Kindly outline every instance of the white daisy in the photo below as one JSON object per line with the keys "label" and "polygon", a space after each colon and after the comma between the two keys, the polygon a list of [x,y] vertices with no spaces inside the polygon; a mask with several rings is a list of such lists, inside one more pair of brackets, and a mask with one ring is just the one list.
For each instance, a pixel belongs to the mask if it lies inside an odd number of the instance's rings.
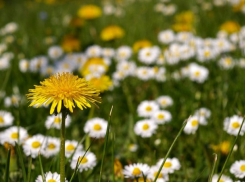
{"label": "white daisy", "polygon": [[169,106],[172,106],[173,104],[173,100],[170,96],[164,95],[160,96],[156,99],[156,101],[160,106],[161,108],[165,108]]}
{"label": "white daisy", "polygon": [[30,60],[29,65],[29,70],[32,72],[39,72],[37,71],[41,70],[41,68],[46,67],[48,64],[48,60],[46,56],[40,56],[36,57]]}
{"label": "white daisy", "polygon": [[85,123],[84,130],[84,132],[89,134],[90,137],[97,138],[101,138],[105,137],[107,128],[107,121],[101,118],[93,118],[89,120]]}
{"label": "white daisy", "polygon": [[207,125],[207,120],[210,116],[211,115],[211,111],[209,109],[205,108],[201,108],[197,110],[196,109],[194,116],[197,116],[199,119],[199,124],[202,125]]}
{"label": "white daisy", "polygon": [[[219,181],[220,182],[233,182],[233,180],[229,177],[225,175],[222,175]],[[218,180],[219,175],[218,174],[214,174],[212,180],[212,182],[217,182]]]}
{"label": "white daisy", "polygon": [[171,121],[172,117],[171,113],[169,111],[163,110],[158,110],[160,111],[156,111],[152,114],[151,119],[157,123],[158,124],[163,124]]}
{"label": "white daisy", "polygon": [[142,67],[138,67],[136,70],[136,74],[137,78],[141,79],[139,80],[147,81],[153,78],[154,78],[154,70],[149,67],[141,66]]}
{"label": "white daisy", "polygon": [[151,64],[155,63],[155,62],[159,56],[160,54],[160,49],[158,47],[154,46],[155,47],[148,47],[140,49],[138,54],[138,58],[140,62],[147,64]]}
{"label": "white daisy", "polygon": [[2,110],[0,110],[0,127],[3,127],[12,125],[13,123],[14,118],[12,114],[9,112]]}
{"label": "white daisy", "polygon": [[42,146],[41,153],[41,154],[48,158],[49,157],[56,155],[60,150],[60,140],[59,138],[51,137],[46,137],[45,144],[43,148]]}
{"label": "white daisy", "polygon": [[18,128],[17,126],[13,126],[9,128],[2,132],[1,135],[0,140],[1,144],[4,144],[5,142],[10,144],[14,146],[16,145],[14,144],[19,142],[21,144],[28,136],[27,130],[21,127]]}
{"label": "white daisy", "polygon": [[[59,129],[61,128],[62,114],[60,113],[56,115],[54,115],[48,116],[45,122],[45,126],[47,129],[54,128]],[[71,122],[71,118],[70,115],[67,115],[66,119],[65,120],[65,127],[69,127]]]}
{"label": "white daisy", "polygon": [[124,167],[123,173],[125,176],[125,178],[130,178],[134,179],[135,178],[143,176],[141,175],[147,176],[149,174],[150,168],[147,164],[137,163],[133,164],[131,164]]}
{"label": "white daisy", "polygon": [[220,67],[226,70],[233,68],[235,65],[235,63],[232,57],[224,57],[220,59],[218,63]]}
{"label": "white daisy", "polygon": [[174,41],[175,37],[174,32],[171,30],[167,30],[159,32],[158,37],[158,41],[164,44],[168,44]]}
{"label": "white daisy", "polygon": [[155,132],[157,128],[157,124],[152,120],[146,119],[145,120],[141,120],[136,123],[134,129],[134,130],[137,136],[138,135],[142,137],[145,138],[151,137]]}
{"label": "white daisy", "polygon": [[[181,165],[178,159],[176,158],[167,158],[167,159],[164,164],[162,170],[162,172],[166,174],[167,173],[174,173],[175,171],[180,169],[181,167]],[[157,163],[158,168],[159,167],[161,166],[163,161],[164,161],[164,158],[160,159]]]}
{"label": "white daisy", "polygon": [[141,117],[151,117],[154,112],[159,110],[159,105],[154,101],[143,101],[138,105],[137,109],[138,115]]}
{"label": "white daisy", "polygon": [[[226,118],[224,122],[224,129],[227,133],[231,135],[235,135],[235,137],[238,133],[240,129],[243,119],[244,118],[236,115],[235,115],[230,118]],[[245,131],[245,124],[243,124],[243,126],[241,130],[240,135],[243,135]]]}
{"label": "white daisy", "polygon": [[65,143],[65,155],[68,159],[74,152],[78,152],[82,150],[83,148],[83,146],[81,145],[77,145],[80,144],[76,141],[74,140],[70,141],[72,140],[66,140]]}
{"label": "white daisy", "polygon": [[184,129],[184,132],[187,134],[195,134],[196,130],[197,131],[199,124],[199,117],[197,116],[194,116],[190,117],[187,121],[187,123]]}
{"label": "white daisy", "polygon": [[[156,165],[157,166],[153,166],[151,167],[148,175],[147,178],[151,180],[154,180],[157,175],[158,171],[159,171],[160,167]],[[166,182],[170,179],[169,178],[168,174],[163,172],[163,170],[161,170],[158,177],[158,180],[162,179],[161,182]]]}
{"label": "white daisy", "polygon": [[19,66],[20,71],[24,73],[27,72],[28,68],[29,70],[29,61],[25,59],[22,59],[21,61],[20,59]]}
{"label": "white daisy", "polygon": [[129,144],[128,148],[130,152],[136,152],[138,149],[138,145],[136,144]]}
{"label": "white daisy", "polygon": [[123,72],[125,76],[130,76],[134,75],[136,69],[136,65],[135,63],[131,61],[127,61],[123,60],[123,61],[118,62],[117,66],[117,70],[121,71]]}
{"label": "white daisy", "polygon": [[[56,173],[58,172],[51,173],[53,172],[48,172],[44,174],[44,178],[45,182],[60,182],[60,174]],[[42,176],[40,174],[35,181],[36,182],[43,182]],[[68,182],[68,180],[65,180],[65,182]]]}
{"label": "white daisy", "polygon": [[32,158],[36,158],[40,152],[43,146],[44,148],[45,146],[44,147],[45,143],[45,137],[43,135],[39,134],[35,135],[27,139],[24,143],[23,148],[24,152],[26,155],[27,156],[31,156]]}
{"label": "white daisy", "polygon": [[102,56],[107,58],[111,58],[115,56],[115,50],[112,48],[103,48],[102,51]]}
{"label": "white daisy", "polygon": [[91,57],[100,57],[102,52],[102,50],[100,46],[96,45],[93,45],[89,47],[86,49],[86,56]]}
{"label": "white daisy", "polygon": [[193,81],[195,81],[199,83],[203,83],[208,77],[209,73],[209,70],[206,68],[202,66],[200,66],[195,63],[191,63],[189,66],[189,78]]}
{"label": "white daisy", "polygon": [[85,155],[85,151],[79,151],[81,152],[76,152],[72,158],[71,164],[71,168],[74,169],[76,168],[76,165],[79,160],[79,168],[78,168],[80,172],[85,171],[83,170],[87,171],[89,169],[93,169],[96,165],[97,161],[96,163],[96,156],[91,152],[87,152]]}
{"label": "white daisy", "polygon": [[245,160],[239,160],[241,161],[237,161],[233,163],[230,169],[230,172],[236,176],[234,177],[236,177],[241,179],[245,177]]}
{"label": "white daisy", "polygon": [[18,107],[21,100],[21,97],[19,95],[15,94],[16,95],[10,95],[12,96],[5,97],[4,102],[4,106],[7,107],[12,107],[10,106]]}
{"label": "white daisy", "polygon": [[131,57],[132,53],[132,49],[128,46],[122,46],[118,48],[116,52],[116,58],[118,61],[127,60]]}
{"label": "white daisy", "polygon": [[59,46],[53,46],[48,49],[48,54],[51,59],[56,60],[62,56],[63,52],[62,48]]}

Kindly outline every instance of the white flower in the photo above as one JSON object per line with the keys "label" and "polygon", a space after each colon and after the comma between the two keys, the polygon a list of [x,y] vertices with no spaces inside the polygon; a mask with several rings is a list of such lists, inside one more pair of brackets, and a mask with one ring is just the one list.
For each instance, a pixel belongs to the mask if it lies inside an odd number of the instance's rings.
{"label": "white flower", "polygon": [[100,57],[102,52],[102,50],[100,46],[96,45],[93,45],[89,47],[86,49],[86,56],[91,57]]}
{"label": "white flower", "polygon": [[220,67],[227,70],[228,69],[230,69],[234,67],[235,65],[235,63],[232,57],[224,57],[220,59],[218,63]]}
{"label": "white flower", "polygon": [[[148,175],[147,178],[151,180],[154,180],[157,175],[158,172],[160,168],[160,166],[156,166],[158,165],[154,166],[151,167]],[[161,182],[166,182],[170,179],[169,178],[168,174],[163,172],[163,169],[162,169],[159,174],[158,179],[159,181],[161,178]]]}
{"label": "white flower", "polygon": [[[231,135],[235,135],[235,137],[238,133],[242,123],[243,119],[243,117],[240,117],[236,115],[235,115],[230,118],[226,118],[224,121],[224,129],[227,133]],[[245,131],[245,124],[243,124],[243,126],[241,130],[240,135],[243,135]]]}
{"label": "white flower", "polygon": [[47,137],[45,141],[45,144],[43,148],[42,146],[41,153],[41,154],[48,158],[49,157],[56,155],[60,150],[60,140],[59,138],[51,137]]}
{"label": "white flower", "polygon": [[128,46],[122,46],[118,48],[116,52],[116,58],[118,61],[127,60],[131,57],[132,53],[132,49]]}
{"label": "white flower", "polygon": [[129,144],[129,148],[128,146],[130,152],[136,152],[138,149],[138,145],[136,144]]}
{"label": "white flower", "polygon": [[166,95],[162,95],[164,96],[159,96],[156,100],[156,101],[160,106],[161,108],[165,108],[169,106],[172,106],[173,105],[173,101],[171,97]]}
{"label": "white flower", "polygon": [[0,140],[1,144],[4,144],[5,142],[10,144],[14,146],[15,146],[15,142],[19,143],[18,142],[18,140],[20,144],[28,137],[28,133],[27,133],[26,129],[25,129],[21,127],[18,128],[17,126],[13,126],[9,128],[2,132],[1,135]]}
{"label": "white flower", "polygon": [[83,146],[81,145],[77,145],[80,144],[76,141],[72,140],[73,141],[67,140],[65,142],[65,155],[68,159],[74,152],[78,152],[82,150],[83,148]]}
{"label": "white flower", "polygon": [[20,71],[24,73],[28,70],[29,66],[29,61],[25,59],[22,59],[21,61],[20,59],[19,66]]}
{"label": "white flower", "polygon": [[26,155],[27,156],[31,156],[32,158],[36,158],[40,152],[42,147],[46,147],[44,146],[45,144],[44,145],[45,139],[46,138],[42,135],[39,134],[35,135],[27,139],[24,143],[23,148],[24,152]]}
{"label": "white flower", "polygon": [[206,46],[202,48],[199,48],[197,51],[197,57],[198,61],[202,62],[206,62],[210,60],[215,58],[216,57],[218,53],[216,49],[215,48],[211,48],[211,47]]}
{"label": "white flower", "polygon": [[176,36],[176,40],[182,43],[183,43],[187,42],[192,39],[190,38],[193,38],[193,34],[189,32],[179,32]]}
{"label": "white flower", "polygon": [[[229,177],[225,175],[222,175],[219,181],[220,182],[233,182],[233,180]],[[219,175],[218,174],[214,174],[216,175],[213,175],[212,182],[217,182],[218,180]]]}
{"label": "white flower", "polygon": [[207,125],[207,120],[210,116],[211,114],[210,110],[209,110],[206,108],[201,108],[197,110],[196,109],[194,116],[197,116],[199,121],[199,124],[202,125]]}
{"label": "white flower", "polygon": [[175,37],[174,32],[171,30],[167,30],[159,32],[158,37],[158,41],[164,44],[168,44],[174,41]]}
{"label": "white flower", "polygon": [[107,128],[107,121],[101,118],[93,118],[89,120],[85,123],[84,130],[84,132],[89,134],[90,137],[97,138],[101,138],[105,137]]}
{"label": "white flower", "polygon": [[8,96],[10,97],[5,97],[4,102],[5,107],[9,107],[13,106],[18,107],[21,99],[20,96],[15,94],[16,95]]}
{"label": "white flower", "polygon": [[30,60],[29,68],[31,72],[37,72],[42,69],[42,68],[47,66],[48,65],[48,61],[47,57],[43,56],[39,56],[37,57],[36,57]]}
{"label": "white flower", "polygon": [[80,152],[76,152],[72,158],[71,164],[71,168],[74,169],[76,168],[77,161],[79,165],[79,167],[78,168],[80,172],[85,171],[83,170],[87,171],[89,169],[93,169],[96,165],[96,156],[91,152],[87,152],[85,155],[85,151],[78,151]]}
{"label": "white flower", "polygon": [[208,69],[202,66],[200,66],[195,63],[191,63],[189,66],[189,78],[193,81],[195,81],[199,83],[203,83],[208,77],[209,73]]}
{"label": "white flower", "polygon": [[140,62],[147,64],[151,64],[155,63],[155,62],[159,56],[160,54],[160,49],[158,47],[154,46],[155,47],[148,47],[140,49],[138,54],[138,58]]}
{"label": "white flower", "polygon": [[245,160],[239,160],[241,161],[237,161],[233,163],[230,169],[230,172],[236,176],[234,177],[236,177],[241,179],[245,177]]}
{"label": "white flower", "polygon": [[145,120],[141,120],[136,123],[134,129],[134,130],[137,136],[138,135],[142,137],[145,138],[151,137],[155,132],[157,128],[157,124],[152,120],[146,119]]}
{"label": "white flower", "polygon": [[17,23],[13,22],[9,22],[11,23],[6,24],[4,28],[5,31],[8,35],[8,33],[11,34],[17,31],[18,27]]}
{"label": "white flower", "polygon": [[141,117],[151,117],[151,116],[154,112],[159,110],[159,105],[154,101],[143,101],[138,105],[137,109],[138,115]]}
{"label": "white flower", "polygon": [[169,111],[163,110],[158,110],[160,111],[156,111],[152,114],[151,119],[157,123],[158,124],[163,124],[171,121],[172,117],[171,113]]}
{"label": "white flower", "polygon": [[[61,128],[62,114],[60,113],[56,115],[54,115],[48,116],[45,122],[45,126],[47,129],[54,128],[59,129]],[[65,120],[65,127],[69,127],[71,122],[71,118],[70,115],[67,115],[66,119]]]}
{"label": "white flower", "polygon": [[9,68],[10,66],[10,59],[9,59],[6,57],[0,57],[0,70],[4,70]]}
{"label": "white flower", "polygon": [[134,163],[136,164],[131,164],[124,167],[123,173],[125,176],[125,178],[130,178],[134,179],[135,178],[143,176],[141,175],[147,176],[150,170],[150,167],[146,164],[138,163]]}
{"label": "white flower", "polygon": [[107,58],[111,58],[115,56],[115,50],[112,48],[103,48],[102,51],[102,56]]}
{"label": "white flower", "polygon": [[140,66],[142,67],[138,67],[136,70],[136,76],[141,80],[146,81],[151,79],[154,78],[154,70],[149,67]]}
{"label": "white flower", "polygon": [[[180,169],[181,167],[181,165],[178,159],[176,158],[167,158],[167,159],[164,164],[162,170],[162,172],[166,174],[167,173],[174,173],[175,171]],[[161,166],[163,161],[164,161],[164,158],[160,159],[157,163],[158,168],[159,167]]]}
{"label": "white flower", "polygon": [[62,48],[59,46],[53,46],[48,49],[48,54],[50,58],[56,60],[62,56],[63,52]]}
{"label": "white flower", "polygon": [[124,75],[126,76],[130,76],[134,75],[136,67],[136,64],[135,63],[131,61],[127,61],[123,60],[123,61],[118,62],[117,66],[117,70],[123,72]]}
{"label": "white flower", "polygon": [[64,59],[64,60],[57,62],[56,61],[56,66],[55,73],[68,72],[73,72],[77,67],[77,65],[75,61],[72,61],[68,59]]}
{"label": "white flower", "polygon": [[12,114],[9,112],[2,110],[0,110],[0,127],[3,127],[12,125],[13,123],[14,118]]}
{"label": "white flower", "polygon": [[[44,174],[44,178],[45,182],[60,182],[60,174],[56,173],[58,172],[51,173],[53,172],[48,172]],[[42,176],[40,174],[35,181],[36,182],[43,182]],[[65,180],[65,182],[68,182],[68,180]]]}
{"label": "white flower", "polygon": [[197,131],[199,124],[200,120],[199,122],[199,117],[197,116],[194,116],[190,117],[187,121],[187,123],[184,129],[184,132],[187,134],[195,134],[196,130]]}

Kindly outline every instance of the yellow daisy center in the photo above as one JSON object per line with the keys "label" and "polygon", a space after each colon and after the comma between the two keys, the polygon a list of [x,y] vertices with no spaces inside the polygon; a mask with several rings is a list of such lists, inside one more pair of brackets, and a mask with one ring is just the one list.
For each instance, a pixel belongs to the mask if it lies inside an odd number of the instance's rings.
{"label": "yellow daisy center", "polygon": [[136,176],[141,174],[141,170],[137,167],[135,167],[132,172],[132,175]]}
{"label": "yellow daisy center", "polygon": [[195,76],[199,76],[200,74],[199,70],[198,72],[197,70],[194,74]]}
{"label": "yellow daisy center", "polygon": [[225,59],[225,63],[228,65],[230,65],[232,61],[230,60],[232,59],[229,58]]}
{"label": "yellow daisy center", "polygon": [[58,182],[56,180],[52,179],[51,179],[46,182]]}
{"label": "yellow daisy center", "polygon": [[152,111],[152,107],[151,106],[147,106],[146,109],[146,111]]}
{"label": "yellow daisy center", "polygon": [[11,138],[14,139],[18,139],[18,133],[17,132],[13,132],[11,135]]}
{"label": "yellow daisy center", "polygon": [[170,168],[172,165],[172,163],[170,162],[165,162],[164,165],[165,168]]}
{"label": "yellow daisy center", "polygon": [[48,146],[48,149],[52,149],[51,150],[56,148],[56,145],[54,143],[50,143]]}
{"label": "yellow daisy center", "polygon": [[102,129],[101,125],[99,124],[95,124],[93,128],[94,130],[99,131]]}
{"label": "yellow daisy center", "polygon": [[34,141],[32,144],[32,147],[35,148],[39,148],[41,145],[42,144],[38,141]]}
{"label": "yellow daisy center", "polygon": [[166,103],[166,100],[162,100],[161,103],[162,105],[166,105],[167,101]]}
{"label": "yellow daisy center", "polygon": [[238,122],[234,122],[233,124],[232,122],[232,127],[237,129],[238,127],[239,129],[240,125]]}
{"label": "yellow daisy center", "polygon": [[[159,173],[159,174],[158,178],[162,178],[163,177],[162,173]],[[154,175],[154,177],[156,177],[158,172],[155,172]]]}
{"label": "yellow daisy center", "polygon": [[0,123],[4,123],[4,120],[2,116],[0,116]]}
{"label": "yellow daisy center", "polygon": [[193,127],[198,125],[198,120],[193,120],[191,123],[191,124]]}
{"label": "yellow daisy center", "polygon": [[146,56],[150,56],[151,54],[152,53],[148,52],[147,51]]}
{"label": "yellow daisy center", "polygon": [[66,150],[69,151],[73,151],[75,149],[74,145],[70,144],[68,146],[67,144]]}
{"label": "yellow daisy center", "polygon": [[221,179],[221,180],[218,181],[220,182],[225,182],[225,181]]}
{"label": "yellow daisy center", "polygon": [[241,171],[245,172],[245,165],[241,165],[240,170],[241,168]]}
{"label": "yellow daisy center", "polygon": [[162,114],[160,114],[156,117],[159,119],[164,119],[165,116]]}
{"label": "yellow daisy center", "polygon": [[149,129],[149,125],[148,124],[144,124],[142,127],[143,130],[148,130]]}
{"label": "yellow daisy center", "polygon": [[88,159],[84,156],[85,157],[80,157],[79,160],[80,163],[83,164],[87,163],[88,161]]}
{"label": "yellow daisy center", "polygon": [[58,123],[57,124],[61,122],[61,118],[57,117],[55,117],[54,122],[54,123]]}
{"label": "yellow daisy center", "polygon": [[209,57],[210,56],[210,52],[208,51],[207,50],[204,54],[205,57]]}

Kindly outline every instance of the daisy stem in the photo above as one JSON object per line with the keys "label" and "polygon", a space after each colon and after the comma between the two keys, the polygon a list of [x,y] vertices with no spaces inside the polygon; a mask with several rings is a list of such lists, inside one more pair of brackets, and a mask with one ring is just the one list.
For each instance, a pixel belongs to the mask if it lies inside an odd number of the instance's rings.
{"label": "daisy stem", "polygon": [[62,121],[61,125],[60,140],[60,182],[65,182],[65,121],[67,114],[66,110],[62,110]]}
{"label": "daisy stem", "polygon": [[5,182],[8,182],[9,180],[9,172],[10,160],[11,152],[11,148],[9,148],[8,151],[7,156],[7,160],[5,170]]}
{"label": "daisy stem", "polygon": [[164,158],[164,159],[158,171],[156,176],[155,177],[155,178],[153,182],[156,182],[161,171],[164,165],[164,164],[166,161],[170,153],[171,152],[174,145],[182,132],[185,127],[187,123],[188,120],[189,119],[185,120],[180,130],[175,138],[168,151],[165,157]]}
{"label": "daisy stem", "polygon": [[212,182],[213,175],[217,164],[217,155],[215,152],[214,157],[215,155],[214,160],[214,162],[211,174],[210,174],[208,182]]}
{"label": "daisy stem", "polygon": [[244,123],[244,117],[241,125],[241,126],[237,135],[234,141],[229,153],[224,164],[220,173],[217,181],[219,181],[224,171],[226,165],[231,155],[235,145],[239,136]]}

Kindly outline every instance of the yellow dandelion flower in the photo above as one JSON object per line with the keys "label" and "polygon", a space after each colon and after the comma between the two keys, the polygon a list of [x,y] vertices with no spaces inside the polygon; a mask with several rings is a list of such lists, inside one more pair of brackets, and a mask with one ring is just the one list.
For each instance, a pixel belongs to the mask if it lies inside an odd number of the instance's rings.
{"label": "yellow dandelion flower", "polygon": [[194,21],[194,17],[195,17],[193,13],[194,12],[189,11],[186,11],[182,12],[178,14],[174,17],[175,21],[175,22],[179,23],[192,24]]}
{"label": "yellow dandelion flower", "polygon": [[136,41],[133,45],[133,50],[136,54],[140,49],[147,47],[151,47],[152,45],[152,43],[150,41],[146,40],[138,40],[140,41]]}
{"label": "yellow dandelion flower", "polygon": [[222,30],[228,33],[229,34],[231,34],[239,31],[241,27],[237,22],[233,21],[227,21],[220,26],[220,30]]}
{"label": "yellow dandelion flower", "polygon": [[114,25],[110,25],[112,26],[108,26],[104,28],[101,32],[100,36],[102,40],[107,41],[109,41],[122,38],[124,35],[125,34],[123,29],[121,27]]}
{"label": "yellow dandelion flower", "polygon": [[112,82],[110,78],[108,76],[104,75],[100,76],[102,77],[97,78],[95,77],[90,80],[89,81],[89,82],[91,85],[92,86],[98,90],[100,90],[100,92],[103,92],[109,89],[110,86],[112,86]]}
{"label": "yellow dandelion flower", "polygon": [[80,47],[80,43],[79,39],[78,39],[72,35],[65,35],[62,41],[62,45],[61,45],[63,50],[66,52],[68,52],[79,51]]}
{"label": "yellow dandelion flower", "polygon": [[54,114],[53,113],[57,106],[57,113],[60,113],[63,104],[65,108],[66,108],[73,112],[73,107],[74,109],[76,104],[76,106],[83,110],[83,108],[91,107],[90,103],[97,105],[94,103],[100,103],[101,98],[99,96],[99,91],[94,88],[90,86],[86,80],[72,74],[67,72],[65,73],[59,73],[54,75],[40,83],[42,85],[35,85],[35,89],[29,89],[29,94],[27,94],[27,98],[33,102],[29,105],[31,106],[35,105],[38,107],[44,104],[45,105],[52,103],[50,110],[50,114]]}
{"label": "yellow dandelion flower", "polygon": [[89,5],[86,5],[81,7],[78,11],[77,15],[81,18],[86,19],[88,20],[97,18],[101,16],[102,12],[101,8],[95,5],[91,5],[93,4]]}
{"label": "yellow dandelion flower", "polygon": [[245,0],[239,0],[241,1],[237,4],[233,6],[233,10],[234,12],[238,12],[242,10],[242,9],[245,4]]}

